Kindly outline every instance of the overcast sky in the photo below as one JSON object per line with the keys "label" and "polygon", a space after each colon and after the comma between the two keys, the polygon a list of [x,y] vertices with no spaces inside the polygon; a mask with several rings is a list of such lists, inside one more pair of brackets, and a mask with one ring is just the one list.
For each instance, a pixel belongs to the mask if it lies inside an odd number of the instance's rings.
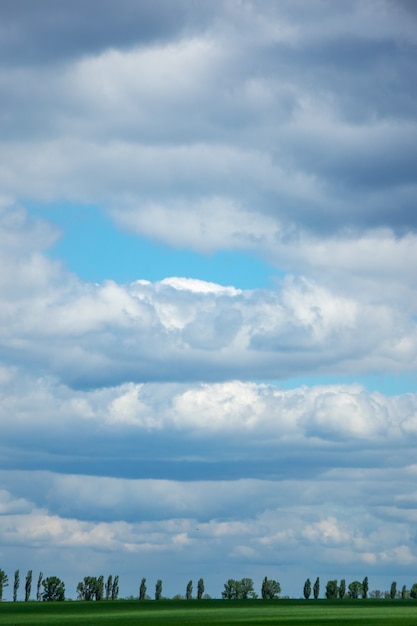
{"label": "overcast sky", "polygon": [[203,576],[208,594],[219,597],[227,578],[253,577],[258,593],[264,575],[280,581],[284,595],[300,597],[306,579],[351,581],[369,576],[370,589],[389,589],[392,580],[409,588],[416,580],[417,554],[417,323],[417,4],[412,0],[123,0],[1,0],[0,33],[0,565],[12,581],[4,596],[12,598],[14,570],[57,575],[65,581],[68,596],[76,598],[76,584],[86,575],[120,575],[120,596],[137,595],[142,576],[152,597],[157,577],[164,581],[163,595],[184,594],[187,582]]}

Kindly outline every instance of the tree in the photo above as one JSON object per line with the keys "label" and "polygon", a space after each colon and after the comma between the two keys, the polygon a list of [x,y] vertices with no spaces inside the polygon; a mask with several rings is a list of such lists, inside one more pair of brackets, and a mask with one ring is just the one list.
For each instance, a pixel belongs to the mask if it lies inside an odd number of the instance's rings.
{"label": "tree", "polygon": [[187,585],[186,590],[186,600],[191,600],[192,598],[193,585],[192,580],[190,580]]}
{"label": "tree", "polygon": [[305,581],[305,582],[303,590],[304,597],[307,601],[310,597],[311,593],[311,582],[309,578]]}
{"label": "tree", "polygon": [[86,600],[84,601],[96,600],[97,601],[102,599],[103,597],[104,582],[103,575],[97,578],[93,576],[86,576],[77,586],[77,595],[79,600]]}
{"label": "tree", "polygon": [[37,586],[37,601],[39,601],[42,599],[41,590],[41,586],[43,578],[43,574],[44,573],[40,572],[38,577]]}
{"label": "tree", "polygon": [[318,599],[320,590],[320,581],[318,576],[313,587],[313,593],[314,599]]}
{"label": "tree", "polygon": [[139,591],[139,599],[142,600],[146,599],[146,593],[147,589],[146,584],[146,578],[142,578]]}
{"label": "tree", "polygon": [[103,575],[100,575],[97,579],[96,585],[95,596],[96,601],[99,601],[103,599],[104,593],[104,579]]}
{"label": "tree", "polygon": [[20,576],[19,569],[17,569],[14,574],[13,596],[13,602],[16,602],[17,600],[17,593],[20,583]]}
{"label": "tree", "polygon": [[155,600],[159,600],[161,599],[162,591],[162,580],[158,579],[156,583],[155,590]]}
{"label": "tree", "polygon": [[397,585],[396,581],[393,581],[391,585],[390,592],[390,597],[391,599],[395,599],[396,598],[397,590]]}
{"label": "tree", "polygon": [[108,600],[110,599],[111,595],[113,580],[113,579],[112,575],[109,575],[105,586],[105,599]]}
{"label": "tree", "polygon": [[65,600],[65,586],[63,582],[57,576],[48,577],[42,581],[42,585],[44,588],[44,592],[42,593],[42,597],[43,601],[61,601]]}
{"label": "tree", "polygon": [[91,577],[84,577],[83,581],[80,581],[77,585],[76,589],[77,595],[77,599],[85,601],[87,601],[91,600],[92,594],[91,586],[90,583]]}
{"label": "tree", "polygon": [[401,599],[407,599],[408,595],[406,587],[406,585],[404,585],[402,586],[401,595]]}
{"label": "tree", "polygon": [[240,592],[240,598],[243,599],[250,599],[248,598],[256,599],[257,595],[254,590],[254,584],[252,579],[250,578],[242,578],[240,582],[239,580]]}
{"label": "tree", "polygon": [[238,599],[240,596],[240,587],[239,582],[233,579],[229,579],[224,585],[224,589],[222,593],[222,598],[230,600],[234,599]]}
{"label": "tree", "polygon": [[339,590],[339,598],[342,599],[345,597],[346,593],[346,583],[345,579],[342,579],[340,583]]}
{"label": "tree", "polygon": [[3,594],[4,588],[8,586],[9,585],[8,578],[7,574],[2,570],[0,568],[0,602],[3,598]]}
{"label": "tree", "polygon": [[368,595],[369,584],[368,583],[368,577],[366,576],[363,581],[362,584],[362,592],[361,590],[362,597],[363,599],[367,599]]}
{"label": "tree", "polygon": [[349,591],[349,597],[353,599],[357,599],[362,593],[362,585],[363,584],[358,581],[354,581],[350,583],[348,587]]}
{"label": "tree", "polygon": [[111,600],[117,600],[119,592],[119,577],[117,574],[114,578],[113,583],[111,590]]}
{"label": "tree", "polygon": [[327,582],[326,586],[326,590],[325,594],[327,599],[335,599],[338,597],[338,593],[339,589],[338,587],[337,580],[331,580]]}
{"label": "tree", "polygon": [[417,583],[414,583],[411,588],[410,592],[410,597],[414,599],[417,599]]}
{"label": "tree", "polygon": [[28,570],[26,577],[25,586],[25,602],[29,601],[30,597],[32,581],[32,570]]}
{"label": "tree", "polygon": [[229,579],[224,585],[224,590],[222,593],[222,598],[231,600],[234,599],[242,599],[257,598],[257,595],[254,591],[253,580],[249,578],[244,578],[240,580]]}
{"label": "tree", "polygon": [[281,592],[281,588],[280,583],[274,580],[265,577],[262,584],[261,593],[262,599],[277,599]]}
{"label": "tree", "polygon": [[198,600],[202,599],[204,592],[205,589],[204,582],[203,578],[200,578],[197,585],[197,598]]}

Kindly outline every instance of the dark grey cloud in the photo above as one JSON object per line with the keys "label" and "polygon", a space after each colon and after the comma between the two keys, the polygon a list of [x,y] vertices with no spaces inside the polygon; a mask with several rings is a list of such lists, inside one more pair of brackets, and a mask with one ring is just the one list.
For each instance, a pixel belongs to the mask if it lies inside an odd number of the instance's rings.
{"label": "dark grey cloud", "polygon": [[213,12],[213,7],[204,0],[198,3],[188,0],[178,0],[174,2],[122,0],[116,4],[111,0],[93,0],[87,3],[79,0],[69,3],[42,0],[36,4],[28,0],[3,0],[1,8],[2,17],[0,45],[1,63],[30,65],[68,61],[91,54],[96,54],[110,48],[126,48],[164,42],[182,36],[186,36],[188,31],[194,32],[204,28],[206,22]]}
{"label": "dark grey cloud", "polygon": [[[311,2],[307,11],[304,3],[235,2],[217,3],[176,2],[138,3],[39,3],[5,3],[3,45],[11,49],[4,51],[0,80],[4,94],[1,120],[5,159],[1,183],[7,194],[28,198],[75,199],[111,207],[118,223],[127,223],[126,214],[137,213],[129,227],[175,246],[179,243],[169,233],[149,233],[142,222],[150,206],[162,205],[178,221],[179,205],[192,221],[196,219],[196,205],[209,203],[213,195],[225,199],[253,218],[272,217],[277,229],[328,236],[389,226],[398,236],[416,228],[415,198],[417,129],[415,112],[417,55],[415,18],[405,4],[383,2]],[[263,241],[251,244],[244,237],[239,245],[264,253]],[[199,246],[194,237],[184,234],[182,244]],[[55,60],[66,58],[65,67],[55,68]],[[220,238],[217,247],[228,246]]]}

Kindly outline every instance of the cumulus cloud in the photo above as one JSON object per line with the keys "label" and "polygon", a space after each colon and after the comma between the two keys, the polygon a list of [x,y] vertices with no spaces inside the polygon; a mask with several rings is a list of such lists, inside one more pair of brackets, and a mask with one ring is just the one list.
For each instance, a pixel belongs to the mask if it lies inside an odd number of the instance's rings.
{"label": "cumulus cloud", "polygon": [[[402,463],[411,465],[413,461],[413,443],[416,433],[416,395],[386,396],[378,392],[371,393],[358,385],[321,386],[284,390],[272,385],[237,382],[188,384],[128,384],[99,390],[75,391],[50,379],[33,378],[15,371],[15,377],[1,387],[2,467],[9,470],[20,466],[37,470],[129,478],[162,480],[176,477],[180,480],[270,479],[285,476],[289,479],[310,474],[317,476],[324,467],[339,466],[361,467],[371,459],[377,468],[387,462],[387,449],[394,460],[401,449]],[[106,498],[109,503],[118,498],[116,481]],[[57,489],[57,493],[69,491],[69,483],[66,489]],[[51,480],[46,477],[42,489]]]}
{"label": "cumulus cloud", "polygon": [[30,364],[46,374],[59,377],[64,383],[84,387],[110,386],[125,382],[204,380],[225,380],[230,378],[281,379],[306,373],[358,373],[413,370],[416,357],[416,330],[414,320],[397,306],[377,301],[366,303],[350,295],[343,295],[307,278],[286,277],[274,291],[248,291],[175,277],[155,283],[140,280],[124,286],[108,280],[100,284],[83,283],[58,263],[48,260],[41,248],[50,245],[53,233],[47,223],[29,220],[24,210],[3,209],[1,235],[3,241],[1,290],[5,304],[0,315],[4,365]]}

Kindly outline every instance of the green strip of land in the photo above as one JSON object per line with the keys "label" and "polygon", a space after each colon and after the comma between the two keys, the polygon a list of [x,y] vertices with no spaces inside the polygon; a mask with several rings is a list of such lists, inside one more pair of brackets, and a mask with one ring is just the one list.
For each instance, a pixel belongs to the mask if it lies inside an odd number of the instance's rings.
{"label": "green strip of land", "polygon": [[43,602],[30,602],[4,603],[0,604],[0,626],[41,626],[131,626],[141,624],[152,626],[172,625],[191,626],[217,625],[232,626],[290,625],[325,626],[417,626],[417,602],[412,600],[333,600],[284,600],[266,601],[262,600],[232,601],[219,600],[185,601],[162,600],[156,601],[121,601],[83,602],[71,601],[47,603]]}

